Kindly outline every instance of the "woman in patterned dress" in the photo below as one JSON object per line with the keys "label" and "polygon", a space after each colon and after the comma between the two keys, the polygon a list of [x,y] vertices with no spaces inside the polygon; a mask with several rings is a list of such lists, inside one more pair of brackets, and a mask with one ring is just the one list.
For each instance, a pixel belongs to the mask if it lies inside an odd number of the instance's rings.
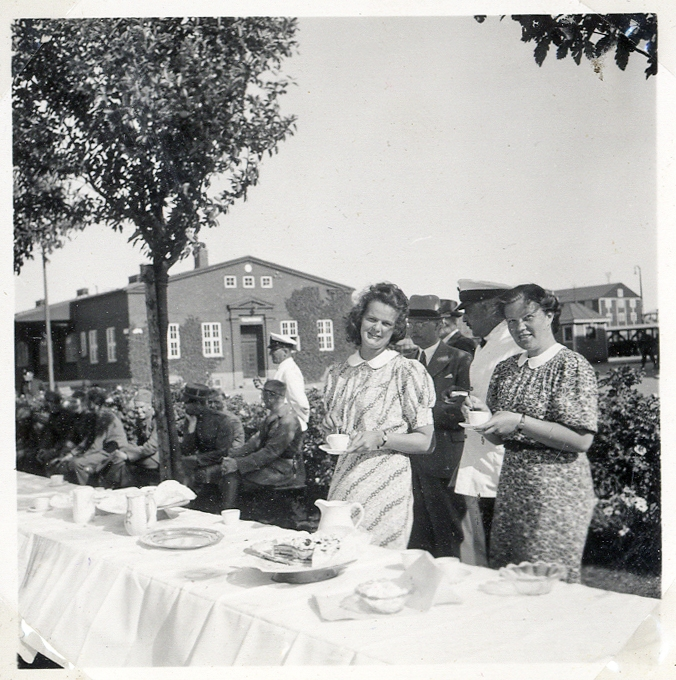
{"label": "woman in patterned dress", "polygon": [[492,376],[486,405],[471,397],[472,407],[493,411],[492,418],[478,430],[490,440],[503,441],[505,454],[499,481],[489,548],[489,563],[494,568],[523,561],[542,561],[560,564],[567,568],[567,582],[580,582],[581,559],[593,510],[596,502],[587,454],[597,428],[597,385],[594,371],[585,358],[556,342],[554,335],[558,327],[559,303],[555,296],[534,284],[526,284],[508,291],[502,298],[504,314],[514,341],[526,351],[499,363]]}
{"label": "woman in patterned dress", "polygon": [[341,432],[351,435],[346,453],[339,456],[330,487],[328,500],[359,501],[364,507],[365,513],[362,525],[371,535],[372,543],[390,548],[405,549],[411,532],[413,501],[409,454],[424,454],[430,450],[433,434],[432,407],[435,401],[435,392],[431,378],[421,362],[405,358],[389,346],[405,337],[408,299],[395,284],[381,283],[372,286],[364,292],[347,318],[347,336],[358,348],[344,363],[333,365],[328,372],[324,399],[327,415],[323,424],[327,432]]}

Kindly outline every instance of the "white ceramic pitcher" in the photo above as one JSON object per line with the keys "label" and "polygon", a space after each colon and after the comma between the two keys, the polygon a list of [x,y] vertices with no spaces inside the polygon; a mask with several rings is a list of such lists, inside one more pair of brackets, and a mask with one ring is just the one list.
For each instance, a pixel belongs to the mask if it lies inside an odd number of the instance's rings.
{"label": "white ceramic pitcher", "polygon": [[127,492],[127,509],[124,522],[125,529],[130,535],[135,536],[142,535],[156,524],[157,512],[156,503],[152,492],[145,492],[138,490]]}
{"label": "white ceramic pitcher", "polygon": [[[330,501],[322,499],[317,499],[314,504],[321,510],[321,514],[318,531],[329,531],[337,527],[347,527],[351,529],[357,528],[363,520],[364,514],[364,509],[361,503],[335,500]],[[358,517],[353,522],[352,513],[354,509],[358,510]]]}

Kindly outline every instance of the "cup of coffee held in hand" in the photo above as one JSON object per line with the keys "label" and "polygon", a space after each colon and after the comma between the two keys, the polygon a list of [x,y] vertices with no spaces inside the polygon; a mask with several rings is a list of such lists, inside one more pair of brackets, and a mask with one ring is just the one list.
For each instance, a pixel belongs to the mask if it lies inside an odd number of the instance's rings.
{"label": "cup of coffee held in hand", "polygon": [[474,410],[468,412],[468,421],[471,426],[478,426],[482,425],[487,422],[491,418],[491,414],[486,411]]}
{"label": "cup of coffee held in hand", "polygon": [[330,449],[337,451],[345,451],[349,444],[350,439],[349,435],[345,434],[329,434],[326,438],[327,443]]}

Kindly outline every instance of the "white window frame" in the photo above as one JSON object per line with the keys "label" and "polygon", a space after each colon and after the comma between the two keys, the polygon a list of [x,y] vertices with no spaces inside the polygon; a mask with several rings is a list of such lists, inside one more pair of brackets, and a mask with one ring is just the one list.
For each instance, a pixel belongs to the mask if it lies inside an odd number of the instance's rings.
{"label": "white window frame", "polygon": [[255,288],[255,277],[252,275],[246,275],[242,277],[242,287],[245,288]]}
{"label": "white window frame", "polygon": [[167,336],[168,359],[181,359],[180,344],[180,327],[178,323],[168,323]]}
{"label": "white window frame", "polygon": [[89,358],[90,364],[98,364],[98,341],[97,330],[96,329],[88,331]]}
{"label": "white window frame", "polygon": [[115,327],[107,327],[106,330],[106,338],[107,360],[108,363],[115,363],[117,360],[116,348]]}
{"label": "white window frame", "polygon": [[261,288],[265,288],[269,289],[273,288],[273,277],[271,276],[261,276],[260,279],[260,284]]}
{"label": "white window frame", "polygon": [[223,357],[221,322],[207,322],[201,324],[202,334],[202,352],[204,357]]}
{"label": "white window frame", "polygon": [[88,346],[87,337],[87,333],[84,331],[80,331],[80,357],[86,358],[88,353],[87,350]]}
{"label": "white window frame", "polygon": [[70,333],[66,335],[64,342],[64,359],[65,363],[77,363],[79,353],[77,345],[77,337],[74,333]]}
{"label": "white window frame", "polygon": [[226,289],[229,288],[237,288],[237,277],[233,275],[225,275],[224,278],[224,286]]}
{"label": "white window frame", "polygon": [[624,296],[624,290],[620,288],[618,288],[617,291],[617,297],[619,298],[623,298]]}
{"label": "white window frame", "polygon": [[297,344],[296,350],[301,350],[300,343],[300,337],[298,331],[298,324],[296,320],[281,320],[280,323],[280,335],[294,339]]}
{"label": "white window frame", "polygon": [[317,335],[319,347],[319,351],[334,351],[333,321],[330,319],[322,319],[317,321]]}

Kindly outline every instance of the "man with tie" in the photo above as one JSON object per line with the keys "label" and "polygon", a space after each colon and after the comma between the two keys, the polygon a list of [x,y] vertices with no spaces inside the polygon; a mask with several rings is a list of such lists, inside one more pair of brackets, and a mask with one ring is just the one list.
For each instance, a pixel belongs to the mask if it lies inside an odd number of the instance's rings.
{"label": "man with tie", "polygon": [[414,503],[413,527],[408,547],[428,550],[434,557],[451,556],[459,557],[462,538],[461,520],[464,514],[464,499],[456,494],[449,485],[453,480],[461,457],[465,435],[459,423],[463,421],[461,407],[465,397],[469,392],[469,368],[472,355],[441,342],[438,334],[441,324],[440,299],[436,295],[414,296],[410,297],[408,325],[411,339],[420,349],[417,358],[425,365],[433,380],[437,399],[433,411],[435,434],[433,451],[427,455],[410,456]]}
{"label": "man with tie", "polygon": [[458,326],[458,321],[463,315],[463,311],[457,311],[458,304],[456,301],[448,299],[441,299],[440,304],[441,325],[439,331],[439,336],[443,342],[449,346],[468,352],[473,355],[475,350],[476,344],[472,339],[462,334]]}
{"label": "man with tie", "polygon": [[[464,539],[461,551],[462,562],[487,567],[487,547],[500,470],[504,453],[504,446],[492,444],[476,431],[468,430],[455,484],[455,492],[464,496],[467,511],[462,523]],[[491,377],[498,363],[522,351],[510,334],[499,303],[499,296],[511,287],[505,284],[461,279],[458,283],[460,304],[456,309],[464,313],[463,319],[479,342],[474,354],[469,373],[472,394],[485,402]]]}

